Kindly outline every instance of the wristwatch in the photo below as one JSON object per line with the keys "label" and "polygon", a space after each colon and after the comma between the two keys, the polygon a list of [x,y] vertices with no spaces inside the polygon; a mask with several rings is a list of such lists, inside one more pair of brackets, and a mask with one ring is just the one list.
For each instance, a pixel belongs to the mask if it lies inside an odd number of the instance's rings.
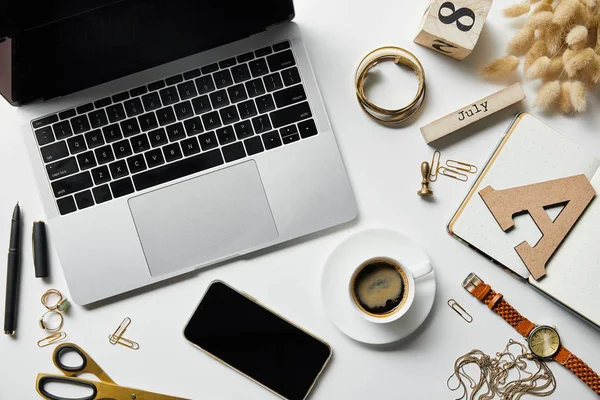
{"label": "wristwatch", "polygon": [[504,299],[502,294],[491,289],[490,285],[486,284],[474,273],[470,273],[462,284],[465,289],[499,315],[521,334],[527,340],[530,350],[534,356],[543,359],[556,361],[567,368],[592,389],[596,394],[600,395],[600,376],[592,370],[589,366],[563,346],[559,335],[554,327],[542,325],[536,325],[520,314]]}

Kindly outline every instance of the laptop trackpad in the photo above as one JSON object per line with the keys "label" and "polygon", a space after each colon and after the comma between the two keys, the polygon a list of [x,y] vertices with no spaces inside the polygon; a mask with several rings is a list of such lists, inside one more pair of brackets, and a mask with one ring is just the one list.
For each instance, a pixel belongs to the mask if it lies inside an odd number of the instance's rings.
{"label": "laptop trackpad", "polygon": [[278,234],[260,176],[254,161],[250,161],[167,187],[129,199],[129,205],[145,255],[152,276],[159,276],[224,258],[278,238]]}

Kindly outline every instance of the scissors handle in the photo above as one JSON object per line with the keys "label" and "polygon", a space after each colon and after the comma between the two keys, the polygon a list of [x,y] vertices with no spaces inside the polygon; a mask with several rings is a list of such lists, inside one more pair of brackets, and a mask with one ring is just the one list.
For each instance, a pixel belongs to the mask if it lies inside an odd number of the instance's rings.
{"label": "scissors handle", "polygon": [[[39,395],[48,400],[92,400],[97,398],[98,391],[95,385],[91,382],[75,378],[53,375],[38,374],[36,382],[36,389]],[[73,386],[77,386],[90,389],[93,391],[89,396],[76,398],[77,399],[60,397],[51,393],[46,390],[46,384],[55,383],[68,384]]]}
{"label": "scissors handle", "polygon": [[[82,349],[78,346],[72,343],[63,343],[55,347],[52,358],[55,365],[63,374],[69,377],[75,377],[83,373],[89,373],[94,375],[103,382],[108,383],[115,383],[89,355]],[[80,365],[70,366],[64,364],[62,358],[65,354],[71,352],[75,352],[82,360]]]}

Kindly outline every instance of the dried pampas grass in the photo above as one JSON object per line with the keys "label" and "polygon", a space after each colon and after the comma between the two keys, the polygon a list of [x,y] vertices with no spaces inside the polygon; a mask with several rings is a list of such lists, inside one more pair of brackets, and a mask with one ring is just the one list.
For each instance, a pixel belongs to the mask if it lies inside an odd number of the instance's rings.
{"label": "dried pampas grass", "polygon": [[535,101],[535,106],[558,110],[563,113],[584,112],[587,108],[587,92],[600,82],[600,53],[600,24],[600,0],[527,0],[504,10],[505,17],[512,18],[525,16],[523,26],[508,43],[507,48],[508,56],[495,60],[481,70],[481,75],[487,78],[499,78],[507,75],[518,69],[522,56],[524,76],[528,79],[540,79],[542,83]]}

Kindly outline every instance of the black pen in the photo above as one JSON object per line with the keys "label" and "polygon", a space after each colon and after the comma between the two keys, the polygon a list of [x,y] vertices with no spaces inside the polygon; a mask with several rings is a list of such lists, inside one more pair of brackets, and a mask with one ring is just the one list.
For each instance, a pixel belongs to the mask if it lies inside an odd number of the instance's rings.
{"label": "black pen", "polygon": [[18,296],[19,285],[20,263],[19,251],[20,247],[20,208],[18,202],[14,209],[12,219],[8,256],[7,273],[6,296],[5,310],[4,333],[8,335],[14,335],[16,331]]}

